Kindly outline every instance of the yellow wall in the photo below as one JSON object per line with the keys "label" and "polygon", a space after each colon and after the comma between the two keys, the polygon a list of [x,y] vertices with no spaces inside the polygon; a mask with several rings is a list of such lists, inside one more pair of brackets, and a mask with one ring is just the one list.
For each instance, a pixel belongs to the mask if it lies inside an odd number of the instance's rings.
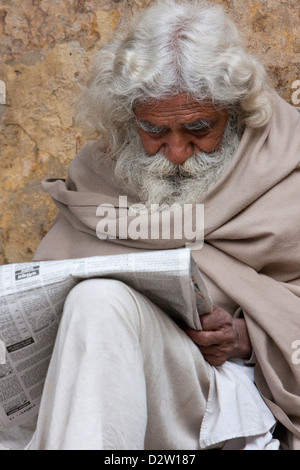
{"label": "yellow wall", "polygon": [[[56,212],[55,208],[49,197],[43,193],[40,183],[43,178],[52,176],[65,177],[68,164],[86,139],[73,124],[73,109],[78,90],[78,80],[88,67],[95,51],[108,40],[121,17],[130,17],[134,12],[152,3],[148,0],[0,0],[0,79],[6,86],[6,104],[0,104],[0,264],[29,261],[41,238],[47,231]],[[238,24],[250,49],[258,55],[266,65],[277,90],[282,97],[293,104],[300,100],[300,63],[300,17],[299,0],[213,0],[224,5]],[[0,103],[4,101],[4,93],[0,85]]]}

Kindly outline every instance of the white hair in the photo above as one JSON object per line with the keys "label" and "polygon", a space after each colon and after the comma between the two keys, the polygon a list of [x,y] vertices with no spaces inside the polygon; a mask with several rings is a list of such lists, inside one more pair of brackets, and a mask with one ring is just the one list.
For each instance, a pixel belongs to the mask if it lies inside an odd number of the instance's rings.
{"label": "white hair", "polygon": [[115,155],[119,153],[130,138],[126,129],[133,118],[135,103],[165,98],[178,93],[185,93],[193,99],[202,103],[209,101],[215,106],[238,112],[242,123],[251,127],[262,127],[268,122],[272,114],[271,88],[263,65],[247,51],[234,23],[226,14],[221,6],[198,0],[187,1],[161,0],[143,11],[126,31],[116,33],[112,40],[99,51],[78,105],[77,115],[79,122],[100,135],[104,141]]}

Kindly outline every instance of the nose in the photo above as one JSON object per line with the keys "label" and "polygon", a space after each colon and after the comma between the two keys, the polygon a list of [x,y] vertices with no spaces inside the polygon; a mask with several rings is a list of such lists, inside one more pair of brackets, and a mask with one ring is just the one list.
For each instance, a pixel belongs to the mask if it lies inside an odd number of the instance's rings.
{"label": "nose", "polygon": [[172,163],[177,164],[183,164],[187,159],[191,157],[194,152],[194,143],[190,140],[190,136],[186,135],[182,135],[178,133],[170,133],[167,138],[162,147],[161,151]]}

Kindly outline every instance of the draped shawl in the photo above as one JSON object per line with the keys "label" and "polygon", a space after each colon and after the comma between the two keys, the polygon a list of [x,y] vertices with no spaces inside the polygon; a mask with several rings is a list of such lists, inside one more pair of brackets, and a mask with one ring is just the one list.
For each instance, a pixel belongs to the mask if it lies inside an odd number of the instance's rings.
{"label": "draped shawl", "polygon": [[[246,128],[238,149],[229,166],[218,181],[197,203],[204,203],[205,225],[203,246],[192,253],[207,283],[214,302],[233,313],[238,308],[242,309],[248,328],[257,362],[255,369],[255,380],[260,393],[275,416],[292,434],[295,441],[300,442],[300,350],[298,356],[295,348],[300,346],[300,113],[274,93],[274,114],[269,123],[260,129]],[[102,160],[99,143],[92,141],[87,143],[71,163],[67,179],[53,178],[43,182],[44,187],[59,208],[59,213],[52,227],[41,243],[35,255],[35,260],[60,259],[150,250],[174,249],[186,246],[186,238],[176,239],[141,240],[117,238],[109,240],[100,240],[96,234],[96,228],[101,216],[96,215],[97,207],[104,204],[115,208],[118,217],[124,217],[124,209],[119,210],[119,196],[127,194],[129,206],[139,201],[137,189],[128,186],[125,190],[113,176],[114,161]]]}

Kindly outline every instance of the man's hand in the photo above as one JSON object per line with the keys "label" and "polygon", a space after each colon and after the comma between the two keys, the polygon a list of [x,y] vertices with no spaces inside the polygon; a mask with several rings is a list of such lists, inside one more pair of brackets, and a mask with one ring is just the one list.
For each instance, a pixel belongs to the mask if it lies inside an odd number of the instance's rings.
{"label": "man's hand", "polygon": [[186,333],[199,348],[207,362],[213,366],[221,366],[228,358],[237,358],[246,359],[251,356],[252,348],[246,325],[245,320],[238,318],[234,318],[226,311],[221,308],[215,307],[212,312],[201,316],[202,331],[194,330],[190,328],[184,328]]}

